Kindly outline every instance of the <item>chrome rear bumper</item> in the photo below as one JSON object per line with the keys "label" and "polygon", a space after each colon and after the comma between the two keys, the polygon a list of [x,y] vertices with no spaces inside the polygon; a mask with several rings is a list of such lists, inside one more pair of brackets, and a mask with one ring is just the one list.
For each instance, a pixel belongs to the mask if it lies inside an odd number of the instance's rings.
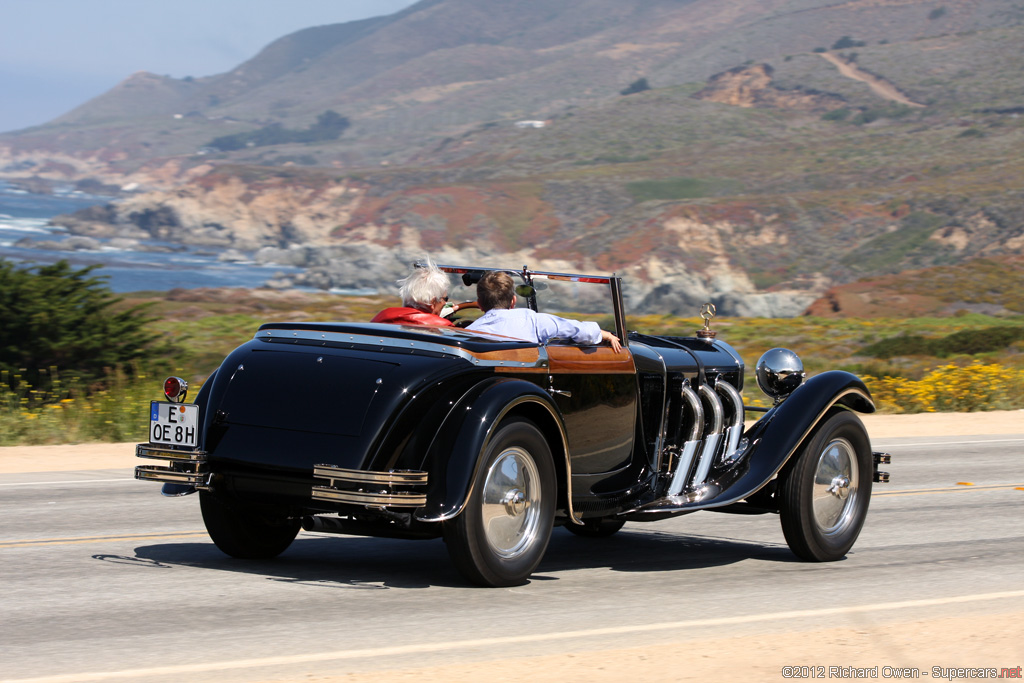
{"label": "chrome rear bumper", "polygon": [[428,472],[408,470],[376,471],[353,470],[324,464],[314,466],[314,478],[327,480],[327,485],[312,487],[312,500],[361,505],[369,507],[388,508],[396,507],[409,508],[423,507],[426,503],[426,493],[422,490],[427,484]]}
{"label": "chrome rear bumper", "polygon": [[193,486],[197,489],[208,490],[211,474],[206,467],[207,453],[201,450],[185,451],[139,443],[136,448],[136,457],[168,461],[168,465],[140,465],[135,468],[135,479]]}

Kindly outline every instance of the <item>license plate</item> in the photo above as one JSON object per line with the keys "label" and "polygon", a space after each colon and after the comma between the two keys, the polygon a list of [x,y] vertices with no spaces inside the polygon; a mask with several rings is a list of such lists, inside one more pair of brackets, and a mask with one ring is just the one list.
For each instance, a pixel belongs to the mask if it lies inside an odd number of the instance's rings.
{"label": "license plate", "polygon": [[190,447],[195,448],[197,444],[198,428],[200,408],[197,404],[183,404],[153,401],[151,405],[150,426],[150,442],[159,444]]}

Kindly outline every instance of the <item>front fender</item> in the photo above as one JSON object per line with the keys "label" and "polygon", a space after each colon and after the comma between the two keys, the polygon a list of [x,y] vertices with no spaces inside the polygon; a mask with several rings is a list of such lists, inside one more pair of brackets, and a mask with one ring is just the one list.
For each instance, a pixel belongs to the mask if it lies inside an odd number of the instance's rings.
{"label": "front fender", "polygon": [[760,420],[750,427],[744,436],[748,444],[740,464],[720,477],[711,494],[691,506],[698,508],[720,507],[740,501],[758,491],[771,481],[809,437],[820,422],[837,406],[863,413],[873,413],[875,408],[866,385],[853,374],[842,371],[829,371],[810,378],[782,403],[772,409]]}
{"label": "front fender", "polygon": [[[529,416],[548,437],[556,469],[563,468],[566,485],[571,481],[566,434],[562,415],[549,394],[530,382],[508,378],[494,378],[476,385],[461,397],[438,433],[428,452],[429,483],[426,506],[418,509],[415,516],[419,521],[438,522],[453,518],[461,512],[469,498],[482,455],[495,431],[505,417],[511,414]],[[565,497],[571,502],[571,494]]]}

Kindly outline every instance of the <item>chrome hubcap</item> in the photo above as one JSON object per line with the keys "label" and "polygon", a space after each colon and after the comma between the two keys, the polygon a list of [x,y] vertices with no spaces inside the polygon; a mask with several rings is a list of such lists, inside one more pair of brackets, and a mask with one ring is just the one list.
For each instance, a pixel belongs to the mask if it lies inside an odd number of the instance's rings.
{"label": "chrome hubcap", "polygon": [[820,531],[827,536],[837,534],[845,530],[853,520],[859,486],[859,476],[855,450],[850,442],[840,438],[829,442],[820,454],[815,473],[812,496],[814,517]]}
{"label": "chrome hubcap", "polygon": [[500,557],[511,558],[523,552],[537,536],[540,513],[540,485],[537,467],[529,453],[520,447],[513,447],[502,451],[487,471],[482,490],[482,519],[484,534],[491,549]]}

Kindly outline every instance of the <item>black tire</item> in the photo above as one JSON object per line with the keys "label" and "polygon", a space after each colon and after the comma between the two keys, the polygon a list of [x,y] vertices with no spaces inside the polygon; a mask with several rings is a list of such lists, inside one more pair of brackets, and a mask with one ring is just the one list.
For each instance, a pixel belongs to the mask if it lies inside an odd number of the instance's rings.
{"label": "black tire", "polygon": [[217,547],[226,554],[239,559],[267,559],[275,557],[288,548],[297,535],[302,520],[270,515],[263,511],[226,500],[210,492],[200,490],[199,494],[202,516],[209,535]]}
{"label": "black tire", "polygon": [[556,498],[556,477],[550,449],[542,433],[529,421],[514,419],[501,424],[482,456],[466,507],[459,515],[444,524],[444,538],[453,563],[468,580],[483,586],[510,586],[524,583],[542,559],[551,536]]}
{"label": "black tire", "polygon": [[860,419],[850,411],[840,411],[828,418],[796,454],[793,465],[783,477],[779,490],[780,516],[784,535],[791,550],[801,559],[818,562],[835,561],[845,556],[857,539],[864,523],[869,505],[873,478],[872,454],[867,433]]}
{"label": "black tire", "polygon": [[611,536],[620,530],[625,525],[625,520],[619,519],[612,517],[606,517],[604,518],[595,518],[583,520],[583,524],[579,525],[569,522],[564,525],[567,530],[575,535],[590,538],[603,538]]}

